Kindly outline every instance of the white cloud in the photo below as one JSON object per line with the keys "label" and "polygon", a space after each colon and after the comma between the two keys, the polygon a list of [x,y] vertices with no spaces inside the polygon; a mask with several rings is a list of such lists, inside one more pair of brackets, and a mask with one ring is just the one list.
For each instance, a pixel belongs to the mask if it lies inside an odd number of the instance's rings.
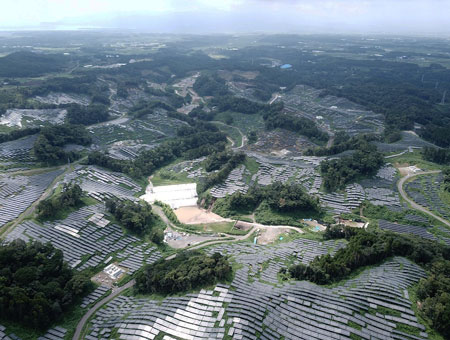
{"label": "white cloud", "polygon": [[[172,15],[175,23],[179,20],[178,13],[191,12],[187,18],[183,18],[186,25],[191,19],[191,26],[199,27],[202,21],[214,17],[217,21],[217,27],[209,25],[208,30],[241,27],[251,31],[264,29],[271,30],[295,29],[305,23],[313,27],[333,31],[338,27],[346,27],[354,30],[363,29],[367,30],[401,32],[414,30],[418,32],[445,31],[450,33],[450,21],[447,17],[450,12],[450,0],[445,0],[186,0],[2,0],[2,11],[0,11],[0,26],[38,26],[43,22],[69,22],[79,21],[85,23],[100,24],[106,17],[111,19],[134,15],[150,15],[158,18],[167,17],[168,23]],[[110,22],[120,22],[120,20],[110,20]],[[220,20],[225,22],[219,25]]]}

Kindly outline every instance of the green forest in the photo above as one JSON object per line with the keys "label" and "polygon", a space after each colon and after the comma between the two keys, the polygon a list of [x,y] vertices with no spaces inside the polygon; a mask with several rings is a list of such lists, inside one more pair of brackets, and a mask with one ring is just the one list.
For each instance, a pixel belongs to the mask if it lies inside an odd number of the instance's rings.
{"label": "green forest", "polygon": [[264,187],[258,186],[252,186],[246,194],[239,192],[232,194],[217,202],[214,208],[215,212],[223,216],[229,216],[252,213],[262,202],[267,203],[270,208],[281,213],[290,213],[309,212],[313,214],[321,213],[321,209],[317,199],[307,194],[302,186],[298,184],[284,184],[277,182],[272,184]]}
{"label": "green forest", "polygon": [[37,212],[39,220],[52,219],[59,215],[63,212],[68,210],[68,209],[80,207],[83,205],[82,196],[83,198],[83,192],[81,188],[78,184],[64,184],[62,188],[60,193],[52,197],[43,200],[38,203],[37,208]]}
{"label": "green forest", "polygon": [[144,266],[139,272],[136,277],[136,288],[137,292],[145,294],[151,294],[155,293],[164,294],[171,294],[190,291],[191,290],[209,286],[218,282],[226,281],[232,279],[232,268],[227,258],[218,253],[208,256],[196,251],[186,251],[178,254],[175,258],[168,260],[161,260],[153,264]]}
{"label": "green forest", "polygon": [[374,175],[384,163],[384,159],[382,154],[376,151],[376,146],[367,143],[365,143],[360,145],[356,151],[350,156],[345,156],[338,159],[334,159],[321,162],[320,169],[322,175],[325,188],[330,191],[344,188],[346,184],[350,183],[359,177]]}
{"label": "green forest", "polygon": [[73,161],[79,158],[80,154],[75,151],[64,151],[63,147],[68,144],[76,144],[84,146],[90,145],[92,141],[91,137],[83,126],[77,125],[63,124],[65,125],[51,126],[42,128],[36,141],[33,147],[33,153],[37,160],[43,162],[51,164],[55,164],[67,162],[68,160]]}
{"label": "green forest", "polygon": [[80,303],[77,299],[86,293],[90,288],[92,284],[87,276],[81,272],[74,273],[64,261],[62,252],[49,244],[42,244],[38,242],[26,243],[21,240],[16,240],[8,244],[0,244],[0,318],[6,320],[17,322],[26,327],[44,330],[56,321],[61,320],[63,316],[75,303]]}
{"label": "green forest", "polygon": [[66,57],[59,55],[40,54],[26,51],[22,51],[18,52],[15,52],[0,58],[0,77],[36,77],[46,73],[59,71],[66,66],[68,61]]}
{"label": "green forest", "polygon": [[160,218],[152,211],[152,207],[144,201],[136,202],[129,200],[118,201],[117,199],[110,199],[105,202],[105,204],[107,211],[112,214],[117,221],[131,233],[142,237],[145,236],[150,236],[150,239],[160,245],[164,236],[161,237],[162,230],[160,230]]}

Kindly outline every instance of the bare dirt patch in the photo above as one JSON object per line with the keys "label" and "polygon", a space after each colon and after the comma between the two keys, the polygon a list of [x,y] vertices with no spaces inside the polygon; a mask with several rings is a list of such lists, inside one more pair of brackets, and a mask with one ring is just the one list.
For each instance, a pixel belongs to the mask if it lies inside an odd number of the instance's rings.
{"label": "bare dirt patch", "polygon": [[251,80],[255,79],[259,74],[259,71],[246,71],[234,70],[232,73],[235,75],[237,75],[246,79]]}
{"label": "bare dirt patch", "polygon": [[193,224],[210,223],[231,221],[211,212],[197,207],[180,207],[174,211],[177,217],[181,223],[188,224]]}
{"label": "bare dirt patch", "polygon": [[274,242],[284,235],[294,231],[291,230],[286,228],[260,228],[260,235],[257,240],[257,244],[266,245]]}
{"label": "bare dirt patch", "polygon": [[341,219],[340,222],[340,223],[350,227],[358,228],[362,228],[367,224],[363,222],[358,222],[349,220],[345,220]]}
{"label": "bare dirt patch", "polygon": [[394,166],[396,166],[402,176],[411,175],[421,171],[422,170],[413,165],[411,166],[407,164],[397,164]]}
{"label": "bare dirt patch", "polygon": [[323,225],[319,223],[315,220],[303,220],[301,221],[309,226],[310,226],[313,231],[322,231],[326,230],[326,226]]}

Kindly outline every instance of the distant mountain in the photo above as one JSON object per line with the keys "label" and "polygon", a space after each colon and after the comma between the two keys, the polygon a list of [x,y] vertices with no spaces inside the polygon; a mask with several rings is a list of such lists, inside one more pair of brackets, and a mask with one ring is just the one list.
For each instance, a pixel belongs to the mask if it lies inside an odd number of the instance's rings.
{"label": "distant mountain", "polygon": [[0,58],[0,77],[33,77],[40,76],[46,73],[60,71],[67,63],[66,57],[62,55],[46,54],[41,54],[25,51],[18,51],[10,54],[4,57]]}

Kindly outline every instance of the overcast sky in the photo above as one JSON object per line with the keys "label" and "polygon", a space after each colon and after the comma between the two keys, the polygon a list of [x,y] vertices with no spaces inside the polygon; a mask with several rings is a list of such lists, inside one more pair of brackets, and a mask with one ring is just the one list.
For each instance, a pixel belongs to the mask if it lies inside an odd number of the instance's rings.
{"label": "overcast sky", "polygon": [[92,27],[125,28],[159,32],[182,33],[222,33],[245,32],[277,32],[281,33],[322,32],[336,33],[353,32],[359,33],[430,34],[450,34],[450,0],[1,0],[2,8],[0,12],[0,29]]}

